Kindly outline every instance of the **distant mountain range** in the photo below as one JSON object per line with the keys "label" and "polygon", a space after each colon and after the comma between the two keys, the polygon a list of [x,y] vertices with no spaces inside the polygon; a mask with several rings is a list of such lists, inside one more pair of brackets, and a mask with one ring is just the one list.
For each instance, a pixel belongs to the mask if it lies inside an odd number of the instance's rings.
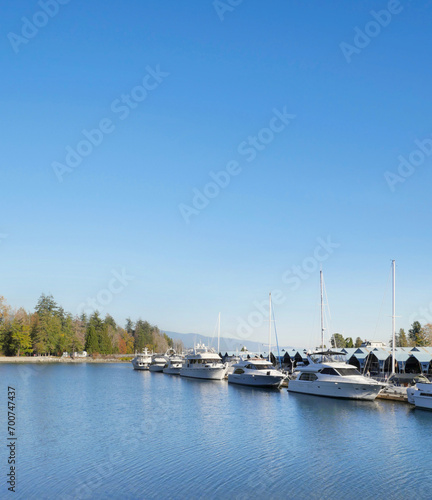
{"label": "distant mountain range", "polygon": [[[243,346],[247,348],[248,351],[255,352],[266,352],[268,348],[267,344],[260,343],[260,342],[230,338],[220,337],[220,351],[223,354],[228,351],[240,351]],[[191,333],[182,333],[166,331],[164,332],[174,340],[181,340],[186,348],[193,348],[196,343],[203,343],[217,349],[217,337],[212,338],[201,334]],[[280,350],[290,348],[292,347],[279,346]],[[276,352],[276,346],[272,346],[272,352]]]}

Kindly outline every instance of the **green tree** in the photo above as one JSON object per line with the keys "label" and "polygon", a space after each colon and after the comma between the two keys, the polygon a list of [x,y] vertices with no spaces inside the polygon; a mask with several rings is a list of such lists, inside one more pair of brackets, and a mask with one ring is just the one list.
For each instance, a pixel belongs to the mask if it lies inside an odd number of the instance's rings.
{"label": "green tree", "polygon": [[85,349],[89,354],[98,353],[100,352],[100,350],[98,338],[95,328],[93,325],[89,325],[87,332],[86,338]]}
{"label": "green tree", "polygon": [[126,320],[126,324],[125,328],[127,332],[127,333],[132,334],[134,333],[134,323],[130,320],[132,319],[128,318]]}
{"label": "green tree", "polygon": [[408,340],[404,329],[402,327],[396,335],[396,347],[408,347]]}
{"label": "green tree", "polygon": [[424,331],[421,326],[421,324],[417,321],[413,322],[413,323],[408,335],[410,340],[414,346],[426,346],[427,344],[427,339]]}
{"label": "green tree", "polygon": [[47,295],[41,294],[41,295],[34,310],[41,316],[45,315],[49,315],[49,316],[53,315],[58,311],[58,307],[52,295]]}
{"label": "green tree", "polygon": [[361,347],[361,345],[363,342],[361,338],[359,337],[357,337],[355,343],[355,347],[357,348]]}
{"label": "green tree", "polygon": [[134,333],[135,345],[134,347],[136,351],[141,352],[144,347],[148,346],[153,349],[154,348],[153,344],[153,340],[152,329],[151,325],[146,321],[139,319],[136,323]]}
{"label": "green tree", "polygon": [[331,344],[333,348],[342,348],[346,347],[346,345],[344,337],[339,333],[336,333],[332,335],[331,340]]}
{"label": "green tree", "polygon": [[11,326],[10,349],[13,355],[19,356],[22,354],[27,354],[32,351],[31,330],[30,317],[21,307],[15,314]]}
{"label": "green tree", "polygon": [[345,340],[345,347],[348,348],[353,348],[354,346],[353,341],[351,337],[347,337]]}

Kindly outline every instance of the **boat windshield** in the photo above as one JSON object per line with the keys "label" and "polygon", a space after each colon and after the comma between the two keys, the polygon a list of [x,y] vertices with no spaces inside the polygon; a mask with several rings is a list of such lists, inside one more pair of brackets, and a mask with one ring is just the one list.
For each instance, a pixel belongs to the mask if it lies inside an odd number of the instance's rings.
{"label": "boat windshield", "polygon": [[361,375],[361,374],[358,370],[353,367],[354,368],[337,368],[337,372],[342,376],[348,376]]}
{"label": "boat windshield", "polygon": [[255,365],[256,367],[256,369],[261,370],[269,370],[274,369],[273,365],[269,364],[265,365]]}
{"label": "boat windshield", "polygon": [[319,352],[321,353],[316,353],[311,355],[312,360],[316,363],[337,362],[346,362],[346,356],[344,353],[334,352]]}

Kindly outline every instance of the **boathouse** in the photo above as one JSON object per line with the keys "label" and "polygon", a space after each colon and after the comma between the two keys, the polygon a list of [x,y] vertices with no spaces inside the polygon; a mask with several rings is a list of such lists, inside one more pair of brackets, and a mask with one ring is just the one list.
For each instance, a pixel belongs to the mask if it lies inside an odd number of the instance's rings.
{"label": "boathouse", "polygon": [[361,372],[363,372],[365,366],[365,362],[370,350],[367,348],[358,347],[360,348],[355,349],[354,353],[348,358],[348,363],[354,366]]}
{"label": "boathouse", "polygon": [[410,350],[410,355],[405,364],[405,373],[415,373],[432,374],[432,353],[428,352],[430,349],[419,347],[415,347]]}

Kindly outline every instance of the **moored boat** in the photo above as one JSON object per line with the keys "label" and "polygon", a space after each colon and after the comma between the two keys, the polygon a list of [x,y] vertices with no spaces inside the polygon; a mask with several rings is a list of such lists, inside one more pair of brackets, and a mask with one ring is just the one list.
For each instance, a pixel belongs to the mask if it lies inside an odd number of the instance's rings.
{"label": "moored boat", "polygon": [[378,382],[371,378],[363,376],[355,367],[345,363],[342,358],[343,353],[327,351],[325,352],[319,352],[312,356],[308,357],[309,364],[298,368],[291,377],[288,383],[288,391],[292,392],[318,396],[322,396],[346,399],[369,400],[374,400],[382,388],[384,384]]}
{"label": "moored boat", "polygon": [[228,375],[228,382],[230,383],[258,387],[279,387],[285,376],[282,372],[276,370],[270,362],[261,358],[251,358],[239,362],[233,365],[233,372]]}
{"label": "moored boat", "polygon": [[324,340],[323,290],[323,276],[321,269],[320,274],[321,308],[321,351],[307,357],[308,365],[298,366],[288,382],[288,390],[289,392],[328,397],[348,399],[369,400],[374,400],[385,384],[380,383],[373,379],[365,377],[353,366],[346,363],[344,353],[323,350]]}
{"label": "moored boat", "polygon": [[136,358],[133,358],[131,362],[135,370],[148,370],[152,360],[152,354],[149,353],[147,348],[145,348],[141,353],[137,353],[135,357]]}
{"label": "moored boat", "polygon": [[168,360],[167,356],[166,356],[159,354],[155,354],[152,358],[152,360],[149,369],[152,372],[162,372]]}
{"label": "moored boat", "polygon": [[165,374],[174,375],[180,375],[180,371],[182,367],[184,360],[180,355],[174,355],[170,356],[168,360],[163,369],[163,373]]}
{"label": "moored boat", "polygon": [[416,406],[416,408],[428,410],[432,410],[432,383],[426,382],[417,382],[415,386],[408,388],[407,391],[408,402]]}
{"label": "moored boat", "polygon": [[213,380],[221,380],[225,377],[226,371],[226,365],[222,361],[221,357],[212,349],[207,348],[204,344],[198,344],[192,351],[192,352],[186,355],[185,360],[180,370],[180,374],[182,377],[186,377]]}

